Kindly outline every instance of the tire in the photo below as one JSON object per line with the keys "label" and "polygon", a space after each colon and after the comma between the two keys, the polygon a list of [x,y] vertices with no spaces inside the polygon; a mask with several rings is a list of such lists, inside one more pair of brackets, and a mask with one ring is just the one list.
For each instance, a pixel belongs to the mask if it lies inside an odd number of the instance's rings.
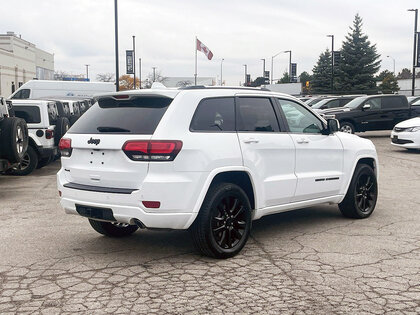
{"label": "tire", "polygon": [[27,149],[28,145],[28,131],[26,122],[23,119],[14,117],[9,117],[3,119],[0,123],[0,151],[1,149],[0,156],[6,159],[11,163],[16,163],[21,161]]}
{"label": "tire", "polygon": [[74,124],[80,117],[80,115],[71,115],[69,119],[70,125],[70,126],[74,125]]}
{"label": "tire", "polygon": [[18,166],[14,167],[10,170],[10,174],[14,175],[23,176],[30,174],[37,166],[38,164],[38,155],[34,148],[32,146],[28,146],[27,150],[24,156],[18,165]]}
{"label": "tire", "polygon": [[137,231],[138,227],[139,226],[133,225],[121,224],[94,220],[92,219],[88,219],[90,224],[95,231],[103,235],[110,237],[122,237],[130,235]]}
{"label": "tire", "polygon": [[340,130],[341,132],[354,134],[355,130],[355,128],[353,124],[349,122],[345,121],[344,122],[340,122]]}
{"label": "tire", "polygon": [[246,243],[250,233],[251,227],[251,207],[247,196],[243,190],[237,185],[229,183],[221,183],[210,188],[201,207],[200,211],[195,221],[191,227],[191,231],[194,244],[198,251],[207,256],[221,259],[232,257],[239,253]]}
{"label": "tire", "polygon": [[365,164],[357,164],[355,171],[346,195],[343,201],[339,204],[339,208],[342,214],[346,217],[360,219],[366,218],[370,216],[374,210],[376,205],[378,193],[378,189],[376,176],[372,168]]}
{"label": "tire", "polygon": [[63,137],[70,127],[70,123],[68,118],[64,117],[59,117],[56,122],[56,124],[54,132],[54,140],[55,146],[58,146],[60,139]]}

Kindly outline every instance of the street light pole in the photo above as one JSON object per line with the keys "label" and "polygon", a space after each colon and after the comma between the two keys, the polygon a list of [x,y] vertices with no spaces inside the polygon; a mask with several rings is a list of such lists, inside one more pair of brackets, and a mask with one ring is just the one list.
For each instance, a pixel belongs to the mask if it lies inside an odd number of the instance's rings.
{"label": "street light pole", "polygon": [[133,70],[134,76],[133,89],[136,89],[136,76],[135,59],[135,37],[134,35],[132,36],[133,40]]}
{"label": "street light pole", "polygon": [[118,7],[117,0],[114,0],[114,4],[115,22],[115,56],[116,76],[116,90],[118,93],[119,89],[119,65],[118,46]]}
{"label": "street light pole", "polygon": [[264,58],[260,60],[264,61],[263,62],[263,73],[262,77],[264,77],[265,73],[265,63],[266,59]]}
{"label": "street light pole", "polygon": [[139,89],[141,89],[141,58],[139,58]]}
{"label": "street light pole", "polygon": [[223,86],[223,63],[224,59],[222,57],[221,61],[220,76],[220,86]]}
{"label": "street light pole", "polygon": [[273,76],[273,66],[274,58],[280,54],[282,52],[280,52],[276,54],[271,57],[271,84],[273,84],[274,77]]}
{"label": "street light pole", "polygon": [[327,37],[331,37],[332,41],[331,59],[331,92],[335,91],[334,90],[334,35],[327,35]]}
{"label": "street light pole", "polygon": [[418,9],[410,9],[407,11],[411,11],[415,12],[414,32],[414,40],[413,59],[413,64],[412,83],[412,96],[414,96],[415,92],[415,83],[416,57],[416,39],[417,27],[418,13]]}
{"label": "street light pole", "polygon": [[285,53],[289,53],[289,81],[290,83],[292,79],[291,76],[291,67],[292,51],[290,50],[286,51],[283,52]]}
{"label": "street light pole", "polygon": [[89,67],[90,65],[89,64],[85,64],[86,68],[86,77],[89,81]]}
{"label": "street light pole", "polygon": [[393,71],[395,77],[395,59],[391,56],[388,55],[385,57],[390,58],[393,60]]}
{"label": "street light pole", "polygon": [[244,66],[245,72],[245,80],[244,83],[245,81],[244,86],[248,85],[247,84],[247,65],[246,64],[242,65]]}

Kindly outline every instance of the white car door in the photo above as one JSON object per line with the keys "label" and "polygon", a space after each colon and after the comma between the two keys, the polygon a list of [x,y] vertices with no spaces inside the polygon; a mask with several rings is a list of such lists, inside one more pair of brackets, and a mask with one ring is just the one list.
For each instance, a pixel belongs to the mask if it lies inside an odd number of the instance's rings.
{"label": "white car door", "polygon": [[342,144],[338,137],[334,134],[326,135],[321,133],[325,126],[322,122],[316,115],[299,103],[286,99],[282,99],[278,98],[279,106],[288,126],[290,134],[296,147],[296,160],[295,173],[297,177],[297,187],[292,201],[301,201],[338,195],[343,181],[343,158],[344,152]]}
{"label": "white car door", "polygon": [[256,208],[263,208],[288,203],[293,196],[296,186],[296,177],[294,173],[295,165],[295,147],[290,135],[280,128],[273,105],[273,100],[268,97],[245,96],[237,97],[237,108],[236,112],[237,118],[237,130],[243,158],[243,163],[251,172],[258,198]]}

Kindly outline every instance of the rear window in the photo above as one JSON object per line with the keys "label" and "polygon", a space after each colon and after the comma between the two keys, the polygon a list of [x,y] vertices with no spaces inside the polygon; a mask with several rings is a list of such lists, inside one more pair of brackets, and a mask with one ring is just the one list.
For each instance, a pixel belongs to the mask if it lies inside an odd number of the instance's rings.
{"label": "rear window", "polygon": [[40,111],[39,107],[33,106],[14,106],[15,116],[23,119],[28,123],[41,123],[41,118]]}
{"label": "rear window", "polygon": [[156,128],[173,99],[162,97],[135,97],[129,100],[116,100],[112,98],[102,98],[94,105],[69,129],[68,133],[91,134],[103,134],[107,133],[118,134],[153,134]]}

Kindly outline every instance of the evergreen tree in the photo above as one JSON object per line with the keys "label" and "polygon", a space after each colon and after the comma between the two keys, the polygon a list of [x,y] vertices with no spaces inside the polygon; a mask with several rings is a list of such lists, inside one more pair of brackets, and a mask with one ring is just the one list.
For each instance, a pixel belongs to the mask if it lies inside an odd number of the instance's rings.
{"label": "evergreen tree", "polygon": [[412,79],[412,74],[411,70],[407,68],[403,68],[401,71],[401,72],[398,73],[397,78],[398,79]]}
{"label": "evergreen tree", "polygon": [[283,76],[280,80],[279,79],[277,83],[290,83],[290,78],[288,72],[285,72],[284,71]]}
{"label": "evergreen tree", "polygon": [[377,80],[375,81],[383,81],[387,76],[392,75],[394,74],[388,70],[384,70],[382,71],[377,75],[375,79]]}
{"label": "evergreen tree", "polygon": [[374,76],[379,70],[381,61],[375,44],[372,45],[367,36],[362,31],[362,19],[357,13],[353,22],[353,27],[350,27],[350,31],[342,45],[340,62],[337,68],[337,76],[335,80],[335,88],[342,92],[346,91],[354,93],[375,93],[377,89]]}
{"label": "evergreen tree", "polygon": [[314,66],[313,71],[311,88],[314,93],[327,93],[331,92],[331,54],[328,48],[327,50],[320,55],[316,65]]}
{"label": "evergreen tree", "polygon": [[398,85],[397,79],[393,73],[386,70],[380,73],[384,75],[383,76],[382,83],[378,86],[379,90],[384,94],[392,94],[399,91],[400,89]]}

